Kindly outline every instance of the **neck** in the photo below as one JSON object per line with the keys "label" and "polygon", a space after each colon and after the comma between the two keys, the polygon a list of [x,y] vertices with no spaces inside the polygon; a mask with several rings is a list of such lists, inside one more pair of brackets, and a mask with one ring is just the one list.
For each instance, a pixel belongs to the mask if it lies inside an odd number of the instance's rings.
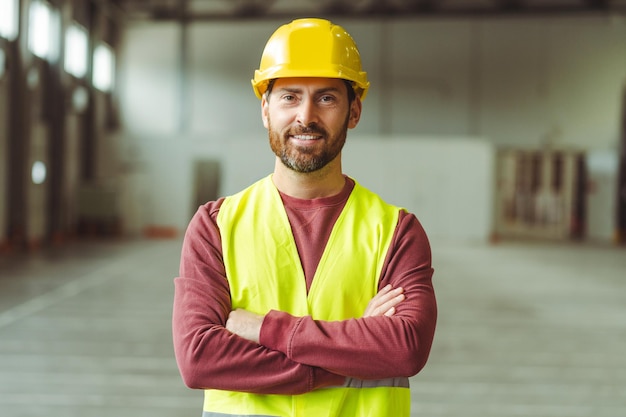
{"label": "neck", "polygon": [[276,159],[274,173],[272,177],[273,182],[279,191],[294,198],[309,199],[328,197],[338,194],[343,188],[345,184],[345,178],[342,173],[340,159],[339,157],[318,171],[307,173],[296,172],[284,166],[279,158]]}

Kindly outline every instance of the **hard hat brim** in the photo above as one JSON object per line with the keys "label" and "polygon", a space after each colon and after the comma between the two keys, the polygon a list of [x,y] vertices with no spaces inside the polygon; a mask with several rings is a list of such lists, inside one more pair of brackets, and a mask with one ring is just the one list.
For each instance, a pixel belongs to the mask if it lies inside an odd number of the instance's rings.
{"label": "hard hat brim", "polygon": [[256,70],[254,79],[251,82],[256,96],[260,99],[266,91],[270,80],[281,78],[329,78],[346,80],[352,83],[356,94],[363,100],[367,93],[370,84],[367,80],[367,76],[366,72],[360,72],[357,74],[353,71],[346,70],[345,68],[338,68],[322,70],[286,70],[283,68],[271,68],[264,71]]}

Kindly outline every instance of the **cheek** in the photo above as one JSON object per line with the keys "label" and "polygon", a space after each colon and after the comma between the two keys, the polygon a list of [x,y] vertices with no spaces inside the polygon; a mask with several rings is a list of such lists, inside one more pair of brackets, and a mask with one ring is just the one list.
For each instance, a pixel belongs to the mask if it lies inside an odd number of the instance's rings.
{"label": "cheek", "polygon": [[269,112],[269,111],[264,114],[264,124],[266,128],[272,127],[275,129],[281,130],[286,127],[290,125],[292,119],[288,111],[279,111]]}

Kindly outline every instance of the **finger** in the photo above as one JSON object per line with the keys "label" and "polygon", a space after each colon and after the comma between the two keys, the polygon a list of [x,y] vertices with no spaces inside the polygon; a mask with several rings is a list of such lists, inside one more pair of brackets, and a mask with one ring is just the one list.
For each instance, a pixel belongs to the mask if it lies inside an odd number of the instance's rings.
{"label": "finger", "polygon": [[394,289],[390,289],[384,292],[382,290],[370,301],[374,307],[379,306],[393,299],[404,292],[402,286]]}
{"label": "finger", "polygon": [[387,285],[379,291],[370,301],[364,313],[364,317],[371,316],[375,316],[384,314],[390,307],[395,305],[398,301],[394,302],[393,300],[397,297],[403,293],[403,289],[404,288],[400,287],[393,289],[391,285]]}
{"label": "finger", "polygon": [[395,307],[401,302],[405,299],[405,298],[404,294],[400,294],[382,304],[377,308],[378,312],[378,314],[384,314],[388,311],[393,308],[395,311]]}
{"label": "finger", "polygon": [[404,294],[399,294],[383,302],[380,299],[378,303],[373,303],[367,310],[365,316],[377,316],[384,315],[389,309],[393,308],[398,304],[405,299]]}
{"label": "finger", "polygon": [[396,311],[395,307],[392,307],[383,314],[388,317],[392,316],[395,312]]}
{"label": "finger", "polygon": [[384,296],[384,295],[389,293],[393,289],[391,285],[389,284],[388,284],[380,290],[379,291],[373,298],[374,299],[376,299],[378,297]]}

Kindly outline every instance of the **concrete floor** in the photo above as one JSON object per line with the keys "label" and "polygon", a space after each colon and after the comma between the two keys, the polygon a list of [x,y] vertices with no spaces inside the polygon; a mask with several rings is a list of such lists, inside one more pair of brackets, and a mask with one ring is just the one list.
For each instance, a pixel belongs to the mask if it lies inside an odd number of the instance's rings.
{"label": "concrete floor", "polygon": [[[626,417],[626,248],[552,244],[504,243],[495,246],[446,244],[433,242],[436,287],[440,309],[440,319],[431,358],[425,369],[412,380],[413,416],[452,417]],[[0,417],[166,417],[201,416],[201,393],[185,388],[180,379],[173,358],[170,325],[173,278],[177,273],[180,242],[176,240],[155,241],[103,242],[80,243],[27,256],[0,256]]]}

